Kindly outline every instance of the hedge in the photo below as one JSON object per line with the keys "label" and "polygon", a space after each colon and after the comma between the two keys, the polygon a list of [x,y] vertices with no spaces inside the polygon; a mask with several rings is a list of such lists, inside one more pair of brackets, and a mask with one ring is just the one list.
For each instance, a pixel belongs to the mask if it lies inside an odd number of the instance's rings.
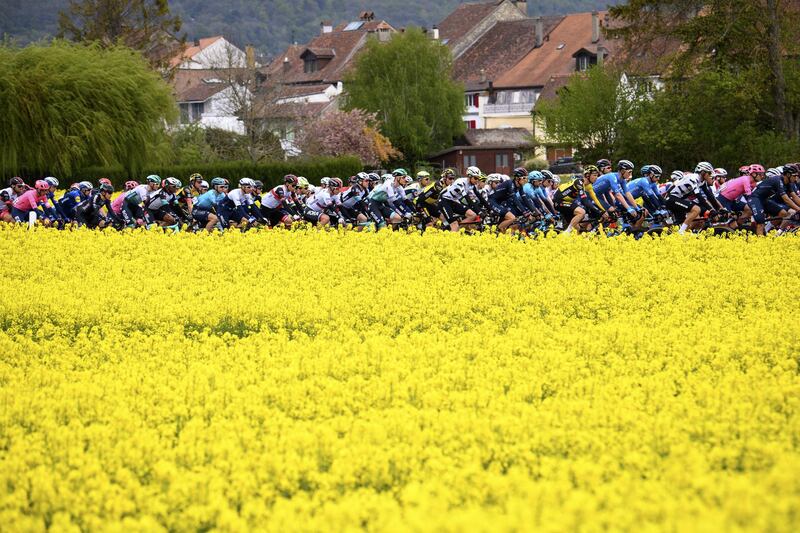
{"label": "hedge", "polygon": [[[324,176],[336,176],[344,179],[361,171],[363,166],[357,157],[346,156],[337,158],[327,157],[256,163],[248,161],[238,161],[190,165],[173,166],[163,165],[150,167],[138,174],[132,175],[121,167],[87,168],[70,177],[55,176],[64,183],[71,183],[83,180],[94,181],[103,177],[110,178],[116,188],[121,188],[125,181],[132,180],[142,181],[147,175],[156,174],[163,178],[173,176],[186,183],[191,174],[198,172],[208,180],[217,176],[225,177],[235,184],[240,178],[247,177],[263,181],[266,187],[271,187],[280,183],[285,175],[290,173],[317,181]],[[32,181],[40,176],[25,176],[26,180]]]}

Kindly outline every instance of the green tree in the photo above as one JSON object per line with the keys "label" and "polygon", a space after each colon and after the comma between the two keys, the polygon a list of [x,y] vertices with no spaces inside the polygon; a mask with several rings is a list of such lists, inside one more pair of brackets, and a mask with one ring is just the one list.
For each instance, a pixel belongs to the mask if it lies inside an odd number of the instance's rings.
{"label": "green tree", "polygon": [[673,42],[672,51],[663,63],[669,66],[669,75],[678,78],[713,70],[722,70],[739,75],[744,72],[754,69],[764,74],[756,81],[760,90],[770,95],[769,99],[760,99],[758,112],[770,127],[790,138],[800,139],[800,108],[793,104],[785,70],[797,61],[789,59],[800,53],[800,40],[795,29],[800,19],[794,0],[733,0],[719,1],[697,0],[631,0],[609,9],[619,24],[606,32],[612,37],[623,37],[632,58],[642,53],[661,53],[665,42]]}
{"label": "green tree", "polygon": [[177,118],[177,110],[169,86],[151,69],[140,55],[124,47],[77,46],[60,41],[50,45],[32,45],[25,48],[0,47],[0,171],[33,174],[51,173],[67,175],[74,170],[95,165],[120,165],[133,170],[144,167],[154,147],[163,145],[164,122]]}
{"label": "green tree", "polygon": [[603,157],[615,157],[620,155],[620,146],[642,100],[641,95],[632,87],[620,83],[620,73],[612,68],[592,67],[587,73],[574,73],[566,86],[560,90],[556,99],[538,103],[533,113],[537,126],[542,126],[548,139],[578,147],[578,151],[581,157],[587,160],[593,160]]}
{"label": "green tree", "polygon": [[67,9],[59,13],[59,29],[58,36],[78,42],[98,43],[102,46],[124,45],[144,53],[153,64],[163,67],[173,51],[183,45],[184,39],[173,36],[181,29],[181,18],[171,14],[167,0],[70,0]]}
{"label": "green tree", "polygon": [[463,87],[451,80],[452,56],[446,46],[427,37],[419,28],[409,28],[403,33],[397,34],[387,43],[371,40],[356,61],[356,66],[345,79],[346,109],[362,109],[376,114],[381,124],[381,131],[411,162],[423,159],[432,152],[450,145],[454,137],[462,133],[464,128],[462,117],[464,106]]}

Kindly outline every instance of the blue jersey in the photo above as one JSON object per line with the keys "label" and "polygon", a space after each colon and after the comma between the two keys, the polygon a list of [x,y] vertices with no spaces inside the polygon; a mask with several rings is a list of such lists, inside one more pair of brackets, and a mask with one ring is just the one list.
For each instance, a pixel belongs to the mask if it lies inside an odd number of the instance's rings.
{"label": "blue jersey", "polygon": [[782,176],[771,177],[766,178],[759,182],[751,194],[753,196],[761,200],[765,200],[774,196],[779,198],[786,194]]}
{"label": "blue jersey", "polygon": [[600,176],[593,185],[593,190],[597,196],[606,195],[610,192],[614,194],[623,194],[628,192],[627,185],[625,181],[618,172],[612,172]]}
{"label": "blue jersey", "polygon": [[58,202],[61,212],[66,217],[72,219],[75,215],[75,207],[88,197],[82,195],[79,190],[69,190]]}
{"label": "blue jersey", "polygon": [[194,203],[194,207],[199,209],[210,210],[214,207],[222,202],[227,196],[225,193],[218,192],[212,189],[211,189],[197,198]]}
{"label": "blue jersey", "polygon": [[650,180],[650,178],[643,177],[630,181],[627,185],[627,190],[635,200],[636,199],[643,197],[659,196],[658,185]]}

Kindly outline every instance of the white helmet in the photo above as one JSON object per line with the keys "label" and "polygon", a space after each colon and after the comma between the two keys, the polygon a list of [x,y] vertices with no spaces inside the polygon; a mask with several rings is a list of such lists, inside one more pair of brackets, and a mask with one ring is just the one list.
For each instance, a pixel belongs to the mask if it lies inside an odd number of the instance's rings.
{"label": "white helmet", "polygon": [[704,172],[713,173],[714,169],[714,167],[708,162],[702,162],[698,163],[695,169],[695,173],[700,173]]}
{"label": "white helmet", "polygon": [[78,184],[80,190],[81,189],[92,189],[93,187],[90,181],[83,181]]}
{"label": "white helmet", "polygon": [[466,172],[466,176],[472,178],[478,178],[482,175],[481,171],[478,167],[474,166],[469,166],[471,167],[468,167]]}
{"label": "white helmet", "polygon": [[329,187],[331,183],[331,178],[327,177],[323,177],[320,181],[320,186],[325,187]]}
{"label": "white helmet", "polygon": [[382,181],[385,183],[389,181],[392,181],[395,177],[393,174],[387,173],[381,176]]}
{"label": "white helmet", "polygon": [[715,168],[713,171],[713,176],[716,177],[727,177],[728,175],[727,171],[723,168]]}
{"label": "white helmet", "polygon": [[780,177],[782,174],[782,169],[778,168],[768,168],[766,172],[766,177],[769,178]]}
{"label": "white helmet", "polygon": [[559,177],[560,176],[553,175],[553,177],[552,179],[554,184],[558,186],[559,184],[560,186],[561,181]]}
{"label": "white helmet", "polygon": [[177,178],[171,177],[167,177],[164,181],[165,186],[173,186],[179,188],[182,186],[181,182]]}
{"label": "white helmet", "polygon": [[410,185],[413,181],[413,178],[410,176],[404,176],[406,177],[402,179],[404,185],[406,186]]}
{"label": "white helmet", "polygon": [[200,187],[203,188],[209,188],[209,184],[207,181],[203,180],[200,183]]}
{"label": "white helmet", "polygon": [[241,178],[239,182],[239,186],[240,188],[245,186],[254,187],[255,187],[255,181],[249,178]]}
{"label": "white helmet", "polygon": [[670,179],[673,181],[676,181],[681,179],[685,176],[683,172],[679,170],[676,170],[671,173]]}
{"label": "white helmet", "polygon": [[502,179],[501,175],[497,173],[492,173],[487,176],[487,183],[499,183],[503,180]]}

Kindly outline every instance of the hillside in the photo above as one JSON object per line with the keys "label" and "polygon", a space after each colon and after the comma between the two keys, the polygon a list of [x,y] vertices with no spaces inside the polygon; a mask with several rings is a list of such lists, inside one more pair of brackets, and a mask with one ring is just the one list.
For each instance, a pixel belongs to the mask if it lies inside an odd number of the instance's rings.
{"label": "hillside", "polygon": [[[180,14],[184,22],[184,28],[189,38],[222,34],[241,45],[252,43],[263,53],[274,54],[293,41],[303,42],[318,31],[320,20],[329,19],[339,22],[355,18],[360,11],[367,9],[398,27],[413,25],[430,27],[445,17],[461,0],[439,0],[435,3],[428,0],[228,0],[220,2],[208,2],[204,0],[171,0],[170,4],[174,12]],[[0,5],[0,35],[6,35],[24,43],[54,35],[57,29],[58,12],[68,4],[67,0],[1,0]],[[574,12],[602,8],[611,3],[618,3],[618,0],[554,0],[545,3],[529,2],[530,15]]]}

